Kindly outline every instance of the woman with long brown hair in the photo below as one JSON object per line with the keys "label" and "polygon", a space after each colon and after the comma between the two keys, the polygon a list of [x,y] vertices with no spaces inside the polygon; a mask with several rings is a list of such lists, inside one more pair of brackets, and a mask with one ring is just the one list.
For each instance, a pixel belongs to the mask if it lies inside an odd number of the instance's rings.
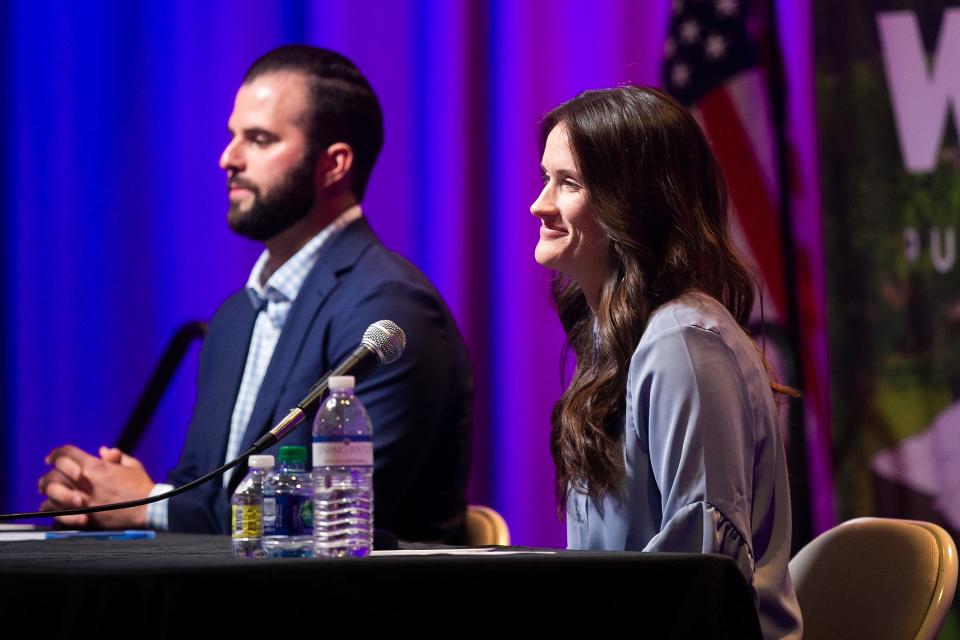
{"label": "woman with long brown hair", "polygon": [[576,358],[574,377],[553,410],[551,446],[556,469],[558,505],[566,513],[569,548],[723,553],[734,559],[754,590],[765,638],[801,636],[800,611],[788,572],[791,530],[789,485],[772,384],[761,355],[744,330],[754,300],[753,280],[729,243],[727,228],[729,202],[725,180],[704,136],[693,117],[669,96],[654,88],[620,87],[586,92],[548,113],[541,126],[543,189],[530,211],[542,221],[535,260],[554,271],[553,292],[558,314]]}

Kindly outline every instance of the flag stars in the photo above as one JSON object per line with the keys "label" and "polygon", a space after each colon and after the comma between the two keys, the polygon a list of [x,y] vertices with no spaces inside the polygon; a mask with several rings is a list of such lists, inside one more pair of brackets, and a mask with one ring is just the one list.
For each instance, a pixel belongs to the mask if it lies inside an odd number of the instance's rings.
{"label": "flag stars", "polygon": [[664,43],[664,48],[663,53],[666,58],[671,58],[674,54],[676,50],[676,43],[672,37],[668,37]]}
{"label": "flag stars", "polygon": [[725,17],[731,17],[736,15],[739,9],[739,4],[738,0],[717,0],[715,6],[718,14]]}
{"label": "flag stars", "polygon": [[707,38],[705,46],[705,51],[708,58],[712,60],[717,60],[723,57],[726,52],[727,44],[725,39],[721,35],[712,34]]}
{"label": "flag stars", "polygon": [[690,44],[694,43],[699,38],[700,32],[700,27],[695,20],[687,20],[680,26],[680,35],[683,42]]}
{"label": "flag stars", "polygon": [[697,100],[714,88],[727,81],[736,74],[757,64],[757,53],[745,23],[748,6],[744,0],[670,0],[674,13],[670,19],[669,30],[662,42],[663,55],[661,70],[661,80],[671,92],[688,100]]}

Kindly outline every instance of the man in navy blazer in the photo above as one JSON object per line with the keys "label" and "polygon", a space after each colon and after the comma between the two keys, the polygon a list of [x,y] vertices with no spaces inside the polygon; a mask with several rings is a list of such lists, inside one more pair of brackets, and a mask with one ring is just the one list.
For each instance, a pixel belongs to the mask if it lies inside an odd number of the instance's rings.
{"label": "man in navy blazer", "polygon": [[[356,388],[373,421],[375,524],[409,540],[457,542],[462,533],[471,444],[472,374],[465,347],[451,315],[433,287],[411,263],[382,247],[358,206],[383,139],[380,106],[367,81],[348,60],[332,52],[302,45],[277,48],[255,62],[245,77],[228,124],[232,137],[221,158],[230,194],[229,224],[236,232],[266,244],[245,288],[226,300],[211,321],[200,359],[198,398],[180,462],[169,477],[175,487],[199,477],[250,446],[296,404],[316,380],[354,350],[367,327],[378,320],[391,319],[407,333],[407,350],[397,362],[377,369]],[[160,493],[172,485],[154,483],[137,460],[119,450],[101,447],[98,457],[66,444],[46,457],[52,468],[39,482],[48,509],[122,501]],[[213,481],[151,507],[59,518],[69,526],[140,527],[226,534],[229,530],[229,496],[247,470],[244,464],[224,482]],[[310,425],[301,425],[282,444],[310,445]]]}

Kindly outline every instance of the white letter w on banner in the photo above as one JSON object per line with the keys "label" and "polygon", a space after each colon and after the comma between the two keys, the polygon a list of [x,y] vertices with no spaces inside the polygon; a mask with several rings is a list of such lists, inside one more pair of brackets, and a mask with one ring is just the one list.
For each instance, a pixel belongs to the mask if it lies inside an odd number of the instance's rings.
{"label": "white letter w on banner", "polygon": [[897,130],[905,167],[911,173],[926,173],[934,170],[951,104],[955,125],[960,132],[960,122],[957,111],[957,99],[960,95],[960,8],[951,8],[944,12],[935,53],[928,70],[922,39],[915,14],[909,11],[884,12],[877,15],[877,20],[884,62]]}

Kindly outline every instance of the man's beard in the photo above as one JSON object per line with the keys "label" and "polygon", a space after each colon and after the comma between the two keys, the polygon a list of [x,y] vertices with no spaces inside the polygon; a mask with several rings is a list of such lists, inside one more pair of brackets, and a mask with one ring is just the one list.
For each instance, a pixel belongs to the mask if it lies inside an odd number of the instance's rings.
{"label": "man's beard", "polygon": [[259,188],[239,177],[230,183],[249,189],[253,195],[253,202],[248,211],[240,211],[238,203],[231,203],[228,213],[228,223],[233,231],[247,238],[261,242],[268,240],[284,231],[303,218],[312,210],[315,200],[314,170],[315,160],[309,155],[289,173],[271,196],[262,199]]}

